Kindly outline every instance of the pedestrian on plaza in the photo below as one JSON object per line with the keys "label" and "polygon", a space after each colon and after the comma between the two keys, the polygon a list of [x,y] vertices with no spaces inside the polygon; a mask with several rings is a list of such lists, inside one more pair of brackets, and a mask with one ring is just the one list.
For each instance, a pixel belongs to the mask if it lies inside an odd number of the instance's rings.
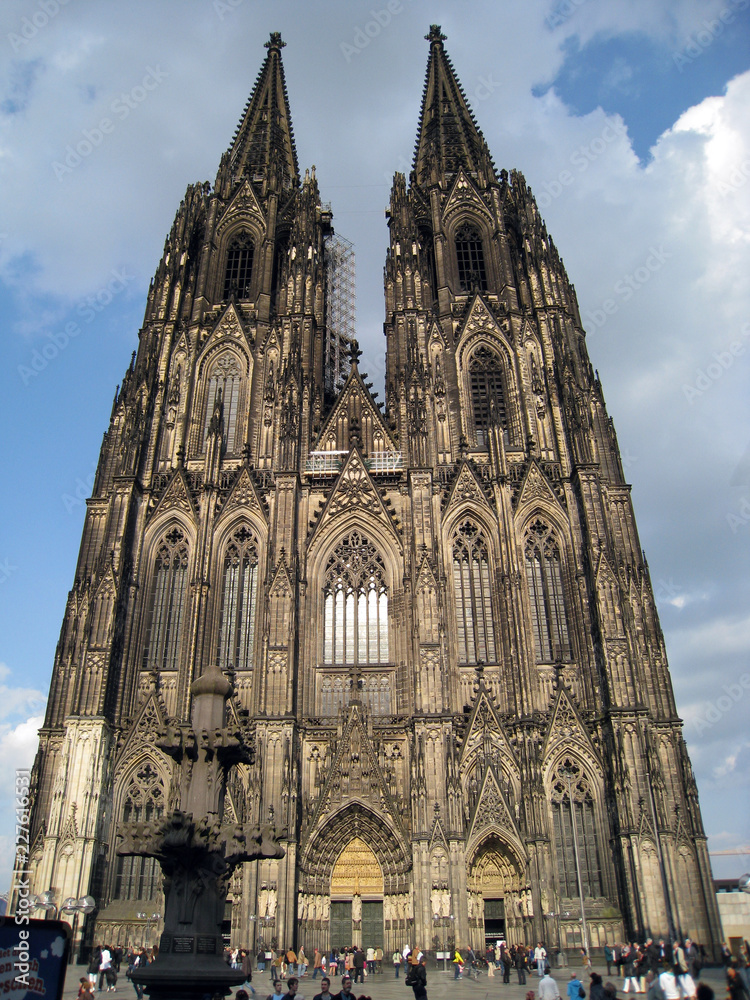
{"label": "pedestrian on plaza", "polygon": [[78,993],[79,1000],[94,1000],[94,989],[92,984],[87,975],[80,978],[80,983]]}
{"label": "pedestrian on plaza", "polygon": [[541,941],[540,941],[534,951],[534,958],[537,968],[537,974],[540,979],[543,977],[545,968],[546,967],[547,953]]}
{"label": "pedestrian on plaza", "polygon": [[605,941],[604,948],[604,959],[607,966],[607,975],[610,976],[611,974],[611,967],[614,961],[614,952],[612,947],[610,947]]}
{"label": "pedestrian on plaza", "polygon": [[354,1000],[354,996],[352,992],[352,981],[350,975],[345,975],[342,977],[341,990],[339,994],[335,995],[334,1000]]}
{"label": "pedestrian on plaza", "polygon": [[414,994],[415,1000],[426,1000],[427,995],[426,988],[426,968],[424,955],[419,956],[416,952],[412,952],[409,959],[409,969],[405,980],[406,984],[412,987]]}
{"label": "pedestrian on plaza", "polygon": [[526,985],[527,955],[525,945],[519,945],[516,950],[514,962],[518,978],[518,985]]}
{"label": "pedestrian on plaza", "polygon": [[454,969],[454,980],[462,979],[463,959],[458,949],[455,949],[452,961]]}
{"label": "pedestrian on plaza", "polygon": [[585,991],[582,983],[575,972],[570,972],[570,979],[567,985],[567,994],[568,1000],[582,1000],[585,996]]}
{"label": "pedestrian on plaza", "polygon": [[665,996],[663,991],[659,982],[659,977],[650,968],[646,974],[647,1000],[665,1000]]}
{"label": "pedestrian on plaza", "polygon": [[266,1000],[283,1000],[285,993],[283,986],[283,984],[279,978],[274,981],[274,989],[273,993],[267,996]]}
{"label": "pedestrian on plaza", "polygon": [[395,978],[398,979],[402,960],[401,952],[395,950],[392,955],[392,962],[394,969]]}
{"label": "pedestrian on plaza", "polygon": [[305,1000],[298,992],[299,981],[298,978],[293,976],[288,979],[287,984],[287,991],[284,1000]]}
{"label": "pedestrian on plaza", "polygon": [[538,992],[538,1000],[560,1000],[560,994],[558,986],[556,982],[551,975],[551,969],[549,965],[545,965],[544,970],[544,974],[539,983]]}

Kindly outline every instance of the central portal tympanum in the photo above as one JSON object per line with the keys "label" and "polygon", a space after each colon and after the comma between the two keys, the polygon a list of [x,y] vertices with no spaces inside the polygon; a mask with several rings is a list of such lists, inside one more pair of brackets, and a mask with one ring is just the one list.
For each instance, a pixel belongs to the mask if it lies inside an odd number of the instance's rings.
{"label": "central portal tympanum", "polygon": [[384,947],[383,907],[384,882],[381,868],[373,851],[360,837],[354,837],[340,853],[334,866],[331,878],[331,947],[340,948],[353,944],[366,948]]}

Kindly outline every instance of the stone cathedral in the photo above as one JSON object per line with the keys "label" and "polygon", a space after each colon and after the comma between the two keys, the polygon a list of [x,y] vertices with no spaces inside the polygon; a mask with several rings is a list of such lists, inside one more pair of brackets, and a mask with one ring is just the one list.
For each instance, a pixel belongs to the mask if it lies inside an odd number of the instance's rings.
{"label": "stone cathedral", "polygon": [[416,946],[432,951],[504,938],[571,949],[630,939],[687,934],[715,951],[721,932],[696,787],[675,706],[663,638],[614,431],[587,349],[574,289],[521,173],[497,169],[448,57],[439,26],[432,26],[412,172],[395,175],[386,216],[391,241],[385,259],[386,400],[380,404],[360,368],[357,344],[330,325],[327,308],[337,277],[331,262],[332,212],[321,202],[314,169],[299,172],[279,34],[271,34],[262,68],[214,182],[188,187],[148,293],[138,349],[116,394],[85,519],[80,554],[56,652],[50,698],[33,773],[32,891],[96,899],[97,911],[75,930],[79,943],[157,941],[163,904],[160,872],[152,859],[117,856],[118,825],[135,819],[162,821],[180,804],[174,763],[156,747],[160,730],[189,718],[190,684],[216,662],[234,684],[228,710],[255,745],[255,760],[234,771],[225,804],[226,818],[247,826],[273,817],[286,857],[245,865],[231,878],[225,928],[235,946],[270,947]]}

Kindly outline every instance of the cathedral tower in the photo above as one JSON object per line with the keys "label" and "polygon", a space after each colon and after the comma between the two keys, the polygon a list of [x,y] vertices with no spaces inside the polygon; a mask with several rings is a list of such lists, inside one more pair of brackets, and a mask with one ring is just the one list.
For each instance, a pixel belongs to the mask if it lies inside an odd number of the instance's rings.
{"label": "cathedral tower", "polygon": [[253,765],[239,765],[226,798],[227,817],[244,826],[274,816],[287,855],[245,867],[233,879],[227,932],[236,946],[339,947],[353,943],[400,950],[407,942],[437,951],[498,938],[575,948],[634,937],[688,934],[715,950],[720,930],[697,792],[674,703],[664,644],[611,420],[587,351],[575,293],[522,174],[497,170],[445,50],[440,27],[433,27],[412,172],[394,176],[388,215],[390,243],[385,266],[386,405],[376,404],[352,343],[346,368],[330,320],[336,277],[331,213],[321,205],[314,169],[300,176],[277,33],[271,36],[265,61],[214,185],[191,185],[177,214],[149,292],[139,346],[113,403],[56,656],[50,700],[34,770],[33,891],[54,888],[58,898],[94,894],[100,909],[78,936],[124,944],[144,940],[143,912],[161,912],[159,874],[151,860],[116,856],[118,827],[124,820],[165,818],[179,803],[173,763],[153,745],[160,727],[189,718],[190,683],[214,662],[234,681],[229,710],[258,747]]}

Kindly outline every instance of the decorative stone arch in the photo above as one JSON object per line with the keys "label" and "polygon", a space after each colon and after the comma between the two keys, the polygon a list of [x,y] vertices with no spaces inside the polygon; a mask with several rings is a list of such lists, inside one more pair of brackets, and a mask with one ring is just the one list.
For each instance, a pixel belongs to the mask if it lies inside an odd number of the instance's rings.
{"label": "decorative stone arch", "polygon": [[458,344],[456,360],[461,409],[464,416],[464,430],[471,446],[479,447],[475,419],[475,389],[472,380],[472,369],[475,363],[484,365],[493,354],[499,363],[500,377],[504,406],[504,436],[507,447],[516,448],[523,447],[521,395],[520,390],[520,375],[513,349],[499,329],[474,333]]}
{"label": "decorative stone arch", "polygon": [[484,829],[467,844],[466,857],[467,887],[470,941],[473,947],[484,949],[486,933],[504,937],[511,941],[529,940],[530,927],[529,920],[532,915],[528,877],[528,861],[524,850],[506,830],[491,827]]}
{"label": "decorative stone arch", "polygon": [[[487,607],[490,611],[489,629],[493,637],[493,649],[487,648],[486,654],[478,657],[488,664],[499,663],[501,658],[500,609],[497,584],[500,556],[497,545],[498,526],[489,507],[470,502],[464,502],[450,510],[442,525],[443,543],[443,570],[450,587],[450,599],[446,602],[450,634],[459,637],[459,597],[456,591],[456,582],[454,562],[454,544],[459,535],[467,535],[466,544],[479,545],[478,535],[469,538],[472,527],[478,529],[486,547],[487,559],[487,572],[480,572],[480,586],[489,590],[489,603],[484,606],[485,622]],[[462,663],[460,651],[452,642],[451,648],[458,664]],[[468,596],[462,591],[462,600],[468,600]],[[494,658],[489,654],[494,651]],[[462,539],[462,555],[464,548]]]}
{"label": "decorative stone arch", "polygon": [[491,290],[497,286],[497,265],[495,259],[495,250],[492,237],[494,227],[490,213],[479,210],[479,205],[459,205],[453,212],[450,205],[443,221],[447,240],[450,251],[447,257],[450,282],[456,294],[467,294],[467,289],[462,289],[459,279],[459,264],[456,245],[462,231],[473,230],[480,237],[484,263],[486,282],[483,291]]}
{"label": "decorative stone arch", "polygon": [[264,264],[262,257],[263,246],[266,235],[266,228],[259,214],[230,205],[228,211],[228,217],[220,222],[217,228],[218,245],[214,256],[214,271],[212,283],[214,290],[214,301],[218,303],[224,301],[224,288],[228,253],[232,243],[246,234],[252,241],[254,247],[251,276],[250,299],[255,299],[260,291]]}
{"label": "decorative stone arch", "polygon": [[[507,789],[502,789],[510,806],[521,801],[522,790],[520,774],[507,756],[500,751],[498,740],[498,753],[492,763],[496,773],[496,777],[507,784]],[[468,774],[473,771],[477,773],[477,779],[480,784],[484,775],[482,766],[482,749],[478,746],[473,748],[461,761],[459,767],[459,775],[463,784]]]}
{"label": "decorative stone arch", "polygon": [[[171,778],[169,765],[159,752],[148,747],[116,764],[113,785],[112,811],[113,820],[107,897],[126,899],[155,898],[161,891],[161,876],[159,866],[155,859],[136,857],[121,857],[116,854],[119,824],[129,822],[155,822],[167,816],[171,804]],[[149,895],[141,894],[145,888]]]}
{"label": "decorative stone arch", "polygon": [[[575,550],[569,522],[563,515],[561,510],[551,499],[547,501],[538,498],[531,504],[516,513],[518,555],[518,565],[525,568],[524,592],[529,605],[524,619],[528,622],[533,622],[533,603],[532,584],[539,585],[539,581],[530,575],[528,554],[538,550],[553,552],[556,540],[559,560],[561,594],[565,616],[564,623],[565,627],[559,655],[563,662],[579,660],[582,655],[579,642],[579,628],[581,621],[580,596],[575,583],[576,575]],[[534,660],[541,663],[549,662],[543,658],[538,660],[533,634],[530,638],[530,650],[534,655]],[[541,530],[542,525],[547,527],[546,533]]]}
{"label": "decorative stone arch", "polygon": [[196,382],[197,390],[193,405],[192,417],[191,454],[198,455],[205,450],[208,425],[210,421],[218,389],[222,390],[225,436],[224,446],[228,455],[236,455],[241,452],[246,433],[247,400],[252,374],[252,362],[243,344],[236,341],[223,340],[209,345],[198,361]]}
{"label": "decorative stone arch", "polygon": [[604,779],[600,764],[585,745],[571,741],[571,745],[558,747],[543,766],[543,780],[547,798],[552,847],[552,857],[558,898],[578,900],[577,865],[573,844],[571,810],[568,783],[562,772],[566,768],[575,772],[570,780],[578,837],[578,852],[584,896],[590,898],[617,900],[617,896],[611,864],[608,860],[610,837],[606,809]]}
{"label": "decorative stone arch", "polygon": [[[141,581],[140,594],[140,605],[138,613],[137,650],[136,662],[138,669],[144,668],[144,659],[153,610],[154,592],[157,559],[160,555],[160,548],[164,542],[174,551],[178,548],[186,548],[185,586],[182,625],[190,619],[191,605],[191,597],[189,581],[192,577],[196,550],[195,526],[183,510],[172,508],[166,511],[147,527],[140,559],[139,576]],[[184,636],[180,639],[184,644]]]}

